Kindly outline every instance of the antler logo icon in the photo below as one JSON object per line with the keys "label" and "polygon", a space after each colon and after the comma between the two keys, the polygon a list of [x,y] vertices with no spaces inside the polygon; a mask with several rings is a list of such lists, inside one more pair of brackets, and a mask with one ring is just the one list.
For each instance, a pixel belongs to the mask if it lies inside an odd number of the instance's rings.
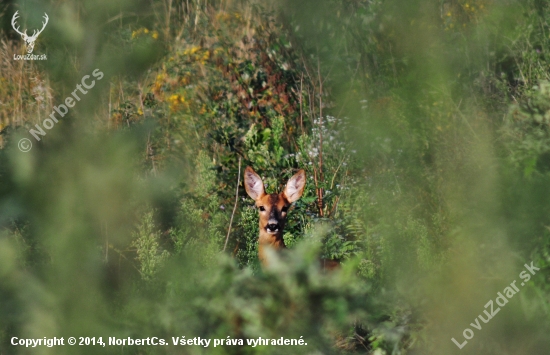
{"label": "antler logo icon", "polygon": [[26,42],[27,46],[27,53],[31,54],[34,48],[34,44],[39,34],[43,31],[47,24],[49,19],[47,14],[44,15],[45,22],[43,22],[43,26],[41,30],[33,30],[33,34],[32,36],[28,36],[26,32],[28,31],[23,32],[19,31],[19,26],[16,27],[16,21],[19,17],[18,15],[18,11],[16,11],[12,18],[11,24],[15,31],[21,35],[23,40]]}

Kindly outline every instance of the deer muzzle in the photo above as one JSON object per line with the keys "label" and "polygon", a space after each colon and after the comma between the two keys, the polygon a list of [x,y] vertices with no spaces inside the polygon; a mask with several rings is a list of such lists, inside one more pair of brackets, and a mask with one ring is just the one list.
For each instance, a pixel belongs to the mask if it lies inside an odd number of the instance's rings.
{"label": "deer muzzle", "polygon": [[279,232],[280,228],[278,221],[270,219],[266,227],[266,231],[271,234],[274,234]]}

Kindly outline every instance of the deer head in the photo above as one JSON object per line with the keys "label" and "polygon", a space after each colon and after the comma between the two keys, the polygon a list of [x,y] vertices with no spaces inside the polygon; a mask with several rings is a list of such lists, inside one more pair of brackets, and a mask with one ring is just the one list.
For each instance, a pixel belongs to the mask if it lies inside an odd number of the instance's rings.
{"label": "deer head", "polygon": [[245,188],[248,194],[255,202],[256,207],[259,209],[259,227],[260,231],[259,240],[259,259],[264,265],[266,264],[264,248],[269,246],[278,249],[286,248],[283,238],[283,232],[289,207],[294,202],[302,196],[304,189],[306,180],[305,171],[301,170],[289,179],[282,193],[266,194],[263,182],[259,175],[250,167],[246,167],[244,175],[244,180]]}
{"label": "deer head", "polygon": [[27,53],[31,54],[34,48],[34,43],[36,40],[39,34],[43,31],[47,24],[49,19],[47,14],[44,15],[45,22],[43,22],[43,26],[41,30],[33,30],[33,35],[28,37],[26,29],[24,32],[19,31],[19,26],[17,26],[16,21],[19,17],[18,15],[18,11],[16,11],[12,18],[11,24],[15,31],[21,35],[23,40],[26,42],[27,48]]}

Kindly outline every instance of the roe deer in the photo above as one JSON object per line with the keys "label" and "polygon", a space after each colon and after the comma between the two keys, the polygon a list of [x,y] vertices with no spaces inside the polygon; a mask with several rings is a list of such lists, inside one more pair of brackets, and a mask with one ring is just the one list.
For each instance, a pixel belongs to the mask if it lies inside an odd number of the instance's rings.
{"label": "roe deer", "polygon": [[[301,169],[289,179],[285,187],[284,191],[280,193],[266,194],[263,182],[260,176],[249,166],[245,169],[244,176],[244,183],[247,194],[254,200],[259,210],[259,246],[258,253],[259,259],[263,266],[267,266],[265,251],[265,247],[271,247],[277,250],[286,248],[283,238],[283,232],[288,210],[291,204],[299,199],[302,195],[305,187],[306,179],[305,171]],[[322,259],[321,263],[322,269],[336,269],[339,265],[338,261]]]}
{"label": "roe deer", "polygon": [[260,176],[249,166],[245,169],[244,176],[244,183],[247,194],[255,201],[255,205],[259,210],[259,259],[264,266],[266,265],[265,252],[264,248],[267,246],[277,249],[281,249],[286,248],[283,238],[283,231],[285,224],[288,209],[291,203],[297,200],[301,197],[304,190],[306,180],[305,171],[301,170],[289,179],[282,193],[266,194],[263,182]]}

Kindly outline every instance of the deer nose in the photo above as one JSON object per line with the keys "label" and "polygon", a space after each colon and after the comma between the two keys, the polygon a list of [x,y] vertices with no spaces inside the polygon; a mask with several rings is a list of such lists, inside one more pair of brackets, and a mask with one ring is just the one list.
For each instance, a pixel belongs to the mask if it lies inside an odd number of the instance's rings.
{"label": "deer nose", "polygon": [[275,232],[279,230],[279,226],[278,223],[271,223],[267,225],[266,228],[268,231]]}

